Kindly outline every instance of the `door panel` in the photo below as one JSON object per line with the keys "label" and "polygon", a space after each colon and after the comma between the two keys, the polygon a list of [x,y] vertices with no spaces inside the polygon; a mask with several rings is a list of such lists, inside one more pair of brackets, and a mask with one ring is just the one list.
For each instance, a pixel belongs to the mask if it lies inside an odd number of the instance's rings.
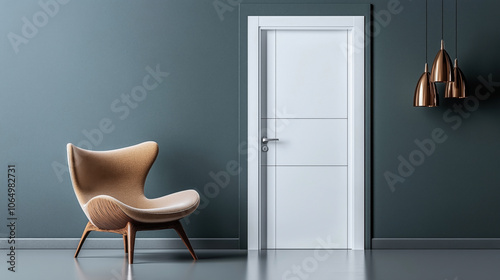
{"label": "door panel", "polygon": [[262,97],[262,127],[267,138],[279,138],[279,141],[266,143],[268,150],[263,157],[266,191],[266,202],[267,248],[316,248],[320,245],[316,239],[331,240],[331,248],[344,249],[348,247],[348,201],[347,197],[348,133],[347,103],[348,63],[345,53],[347,46],[347,30],[268,30],[262,39],[262,46],[266,51],[261,54],[264,62],[261,89],[267,95]]}
{"label": "door panel", "polygon": [[276,145],[276,163],[279,165],[347,165],[347,119],[289,119],[289,124],[281,131],[277,135],[280,140]]}
{"label": "door panel", "polygon": [[319,30],[276,30],[276,44],[271,44],[268,40],[268,46],[275,48],[276,60],[269,65],[276,64],[276,73],[268,72],[276,76],[275,82],[277,103],[282,107],[286,108],[288,112],[296,118],[347,118],[347,56],[343,53],[347,46],[347,31]]}
{"label": "door panel", "polygon": [[332,248],[347,248],[347,166],[314,166],[310,167],[276,166],[276,213],[276,248],[317,248],[319,244],[317,238],[328,239],[332,240]]}

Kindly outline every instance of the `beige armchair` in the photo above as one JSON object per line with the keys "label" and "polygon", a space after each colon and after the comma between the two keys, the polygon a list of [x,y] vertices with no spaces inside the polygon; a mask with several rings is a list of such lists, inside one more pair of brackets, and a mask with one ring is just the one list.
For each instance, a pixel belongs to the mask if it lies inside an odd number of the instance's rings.
{"label": "beige armchair", "polygon": [[111,232],[123,235],[125,251],[128,255],[129,264],[133,263],[134,246],[136,231],[147,230],[174,229],[178,234],[196,261],[197,257],[187,237],[179,220],[195,211],[200,202],[199,194],[194,190],[186,190],[150,200],[144,194],[144,186],[147,175],[158,154],[158,147],[157,143],[150,141],[129,147],[107,151],[90,151],[79,148],[71,144],[67,144],[67,152],[71,179],[76,196],[83,210],[89,221],[86,226],[75,254],[76,259],[85,240],[91,231]]}

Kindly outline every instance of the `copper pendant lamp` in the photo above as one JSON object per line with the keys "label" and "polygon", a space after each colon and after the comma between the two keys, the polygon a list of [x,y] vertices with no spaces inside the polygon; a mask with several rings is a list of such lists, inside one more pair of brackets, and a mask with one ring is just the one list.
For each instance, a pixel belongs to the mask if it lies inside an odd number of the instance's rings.
{"label": "copper pendant lamp", "polygon": [[414,104],[413,102],[414,107],[438,107],[438,97],[435,84],[430,81],[430,74],[428,71],[428,65],[426,62],[424,72],[419,79],[415,90],[414,99]]}
{"label": "copper pendant lamp", "polygon": [[444,9],[443,0],[442,0],[442,19],[441,17],[442,22],[441,43],[441,47],[437,54],[435,58],[432,66],[431,77],[431,82],[449,82],[453,81],[453,68],[451,60],[449,56],[444,47],[443,33],[444,27]]}
{"label": "copper pendant lamp", "polygon": [[[438,97],[436,88],[435,84],[431,82],[430,75],[428,69],[428,65],[426,62],[425,65],[424,72],[419,79],[415,90],[413,106],[416,107],[434,107],[438,106]],[[426,20],[425,27],[425,34],[426,38],[425,43],[426,43],[425,47],[426,61],[427,59],[427,0],[426,1],[426,8],[425,15]]]}
{"label": "copper pendant lamp", "polygon": [[[453,71],[454,78],[454,82],[448,82],[446,88],[445,94],[445,98],[466,98],[466,84],[465,77],[462,72],[458,66],[458,59],[456,58]],[[456,39],[456,43],[455,47],[456,51],[456,57],[458,56],[458,27],[457,29],[458,5],[457,0],[456,1],[455,5],[456,11],[455,21]]]}
{"label": "copper pendant lamp", "polygon": [[465,77],[462,72],[458,66],[458,59],[455,59],[455,65],[453,70],[455,78],[453,82],[448,82],[446,88],[445,94],[445,98],[466,98],[466,88],[465,83],[466,85]]}

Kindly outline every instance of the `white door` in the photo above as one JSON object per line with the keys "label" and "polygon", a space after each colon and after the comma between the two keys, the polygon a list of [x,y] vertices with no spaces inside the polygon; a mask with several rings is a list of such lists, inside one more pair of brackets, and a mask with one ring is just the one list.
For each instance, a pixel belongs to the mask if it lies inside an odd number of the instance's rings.
{"label": "white door", "polygon": [[317,238],[329,239],[331,248],[347,248],[347,199],[347,172],[348,168],[347,155],[348,134],[347,127],[347,82],[348,64],[346,51],[348,42],[346,30],[268,30],[265,35],[263,50],[266,67],[267,84],[262,92],[266,96],[267,104],[263,103],[267,114],[265,123],[267,132],[263,137],[280,139],[267,142],[268,152],[263,152],[264,166],[267,170],[267,248],[314,248],[318,246]]}
{"label": "white door", "polygon": [[[361,216],[354,206],[355,184],[364,184],[354,178],[360,163],[354,160],[363,156],[363,140],[355,140],[356,132],[363,131],[363,116],[355,115],[355,105],[359,111],[360,97],[355,98],[355,93],[364,82],[363,74],[359,75],[361,65],[354,58],[353,29],[341,20],[354,21],[351,17],[331,17],[333,26],[326,25],[323,17],[310,17],[310,22],[294,27],[290,17],[282,17],[283,23],[279,23],[279,17],[258,18],[259,29],[258,84],[257,88],[260,96],[260,107],[258,137],[260,153],[257,161],[259,165],[258,182],[260,189],[260,246],[269,249],[294,249],[326,247],[317,240],[328,240],[328,249],[353,249],[354,230],[355,226],[353,215]],[[255,141],[250,122],[251,90],[251,50],[249,46],[249,141]],[[249,161],[249,245],[251,238],[251,194],[253,165]],[[358,192],[357,203],[363,203],[363,194]],[[249,41],[251,35],[249,18]]]}

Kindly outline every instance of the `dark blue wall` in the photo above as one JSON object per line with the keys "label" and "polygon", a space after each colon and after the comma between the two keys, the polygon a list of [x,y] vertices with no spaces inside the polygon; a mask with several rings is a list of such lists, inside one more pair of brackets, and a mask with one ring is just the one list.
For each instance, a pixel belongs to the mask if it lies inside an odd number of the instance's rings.
{"label": "dark blue wall", "polygon": [[[66,168],[65,144],[71,142],[102,150],[126,146],[147,140],[158,141],[160,153],[147,181],[146,193],[151,198],[187,188],[197,188],[205,198],[200,212],[189,219],[185,229],[191,237],[240,238],[240,193],[237,175],[228,175],[226,182],[217,182],[210,173],[224,176],[229,162],[246,159],[239,152],[239,132],[246,129],[244,122],[239,125],[238,58],[238,1],[219,0],[137,1],[59,1],[58,10],[52,6],[48,8],[53,16],[44,17],[38,1],[2,1],[0,12],[0,131],[0,168],[4,168],[0,194],[5,197],[7,164],[16,164],[18,180],[17,193],[18,237],[79,237],[86,221],[74,195]],[[499,84],[481,87],[482,79],[500,81],[498,1],[459,1],[458,42],[460,65],[468,80],[469,92],[492,93],[481,100],[475,97],[465,101],[442,100],[439,108],[412,108],[413,89],[425,64],[424,0],[400,0],[397,13],[390,13],[394,0],[363,1],[348,2],[373,5],[375,25],[372,49],[372,147],[373,237],[500,237],[500,197],[497,142],[500,137]],[[428,139],[435,128],[441,129],[446,136],[414,171],[391,189],[386,179],[387,171],[399,176],[400,157],[407,161],[412,152],[419,149],[414,140]],[[439,1],[429,1],[429,64],[439,47],[441,19]],[[142,95],[137,91],[139,101],[125,97],[142,84],[148,67],[170,73],[155,88]],[[450,55],[455,58],[454,1],[446,0],[444,35]],[[0,199],[1,218],[7,213],[6,199]],[[152,232],[140,236],[174,236],[174,233]],[[308,3],[308,1],[273,1],[273,3]],[[97,133],[100,122],[112,123]],[[346,1],[322,0],[317,3],[341,3]],[[207,184],[224,186],[205,190]],[[90,141],[85,134],[92,134],[94,142]],[[244,4],[263,2],[245,0]],[[463,113],[458,111],[466,102]]]}

